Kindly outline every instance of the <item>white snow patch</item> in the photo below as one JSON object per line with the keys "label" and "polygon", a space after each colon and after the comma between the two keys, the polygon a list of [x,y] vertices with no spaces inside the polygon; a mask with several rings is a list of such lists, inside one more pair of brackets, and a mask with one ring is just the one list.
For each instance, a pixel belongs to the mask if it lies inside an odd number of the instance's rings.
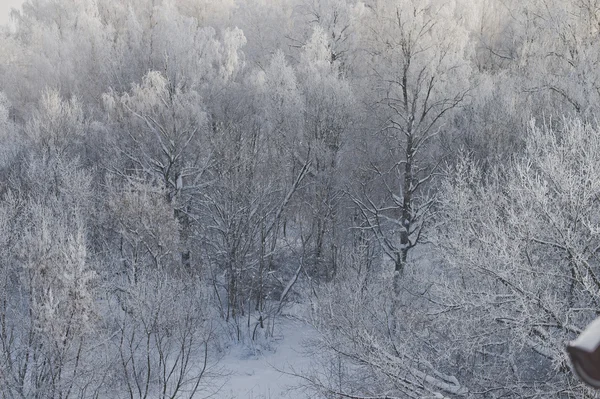
{"label": "white snow patch", "polygon": [[221,361],[220,366],[230,373],[228,382],[218,396],[235,399],[273,399],[277,398],[302,399],[310,397],[301,390],[295,390],[290,392],[290,388],[299,386],[302,381],[298,378],[286,373],[294,371],[298,373],[309,369],[311,365],[311,359],[304,354],[303,343],[306,339],[314,337],[316,333],[311,326],[297,318],[290,317],[288,312],[288,316],[279,316],[275,322],[274,337],[270,339],[269,345],[251,347],[247,344],[234,345]]}

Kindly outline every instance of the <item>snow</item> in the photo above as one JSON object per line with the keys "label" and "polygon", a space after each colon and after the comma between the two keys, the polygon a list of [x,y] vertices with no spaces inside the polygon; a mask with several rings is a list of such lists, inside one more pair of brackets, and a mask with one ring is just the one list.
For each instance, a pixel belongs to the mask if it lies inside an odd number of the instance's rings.
{"label": "snow", "polygon": [[307,339],[315,336],[315,331],[306,323],[300,319],[292,316],[288,313],[277,318],[275,323],[274,336],[261,344],[238,344],[232,347],[219,364],[230,373],[228,382],[219,393],[219,397],[235,399],[265,399],[284,398],[304,399],[310,397],[300,389],[291,390],[301,384],[301,380],[290,374],[294,371],[299,372],[310,369],[311,359],[304,354],[303,344]]}

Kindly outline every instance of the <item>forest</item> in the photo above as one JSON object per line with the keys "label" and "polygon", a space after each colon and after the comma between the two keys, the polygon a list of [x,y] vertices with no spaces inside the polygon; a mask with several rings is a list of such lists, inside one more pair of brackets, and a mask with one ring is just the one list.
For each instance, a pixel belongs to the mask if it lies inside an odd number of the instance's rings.
{"label": "forest", "polygon": [[317,367],[294,371],[306,396],[314,399],[600,398],[573,375],[565,348],[600,311],[600,16],[600,0],[27,0],[0,29],[0,395],[1,399],[141,398],[227,398],[219,392],[222,354],[231,343],[272,340],[282,310],[299,303],[307,307],[305,322],[317,333],[308,347]]}

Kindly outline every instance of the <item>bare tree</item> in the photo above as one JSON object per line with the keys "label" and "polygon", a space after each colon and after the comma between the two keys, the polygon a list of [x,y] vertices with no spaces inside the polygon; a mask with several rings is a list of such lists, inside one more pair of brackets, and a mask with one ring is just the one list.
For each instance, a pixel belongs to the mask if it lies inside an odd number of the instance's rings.
{"label": "bare tree", "polygon": [[451,112],[463,103],[469,88],[468,80],[470,69],[464,57],[466,39],[465,32],[453,22],[453,3],[433,1],[403,1],[398,3],[377,2],[378,6],[373,8],[370,21],[374,33],[370,45],[374,77],[377,83],[373,110],[379,112],[383,127],[375,136],[379,145],[374,146],[373,160],[365,169],[371,174],[373,183],[364,182],[361,189],[352,198],[362,214],[368,228],[377,239],[383,251],[394,263],[396,280],[404,272],[410,251],[424,240],[424,231],[433,203],[432,180],[444,153],[435,147],[435,139],[447,129]]}
{"label": "bare tree", "polygon": [[223,314],[226,319],[235,321],[237,330],[236,334],[239,338],[239,317],[245,314],[247,309],[252,309],[250,302],[255,299],[255,310],[262,311],[266,293],[266,277],[274,272],[273,262],[281,219],[293,196],[309,170],[311,160],[305,160],[303,165],[291,175],[285,167],[270,174],[267,169],[276,161],[283,166],[285,153],[276,153],[278,138],[271,139],[262,121],[255,120],[254,116],[229,109],[226,103],[222,112],[213,122],[212,148],[214,163],[208,174],[214,181],[198,200],[199,214],[204,219],[205,239],[209,245],[208,251],[212,259],[225,273],[225,289],[227,297]]}
{"label": "bare tree", "polygon": [[112,366],[117,370],[111,382],[112,387],[107,387],[106,392],[115,397],[140,398],[180,398],[209,397],[219,390],[220,384],[214,379],[222,374],[215,368],[217,359],[213,349],[215,333],[210,320],[210,311],[207,307],[206,285],[198,284],[200,280],[184,281],[163,271],[152,271],[143,275],[138,282],[128,287],[126,299],[122,301],[119,308],[110,309],[112,317],[107,319],[107,324],[115,329],[108,348],[114,354]]}

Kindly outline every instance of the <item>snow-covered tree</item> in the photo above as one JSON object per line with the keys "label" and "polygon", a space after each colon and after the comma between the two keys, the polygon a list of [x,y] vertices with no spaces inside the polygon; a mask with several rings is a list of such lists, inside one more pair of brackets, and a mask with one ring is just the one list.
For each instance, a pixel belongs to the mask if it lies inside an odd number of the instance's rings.
{"label": "snow-covered tree", "polygon": [[474,385],[483,384],[499,393],[555,395],[566,390],[576,396],[589,394],[572,378],[563,344],[573,338],[595,317],[598,300],[598,249],[599,245],[597,204],[600,185],[597,175],[599,164],[596,153],[600,148],[600,134],[596,126],[576,120],[563,120],[563,128],[555,130],[532,122],[529,128],[525,156],[516,158],[509,164],[484,173],[478,164],[467,159],[460,163],[445,182],[441,198],[443,206],[443,232],[438,242],[447,252],[447,262],[451,265],[445,303],[457,331],[450,335],[472,349],[459,355],[466,359]]}
{"label": "snow-covered tree", "polygon": [[373,32],[369,40],[369,51],[373,73],[374,89],[371,93],[372,111],[377,113],[380,125],[371,127],[375,142],[373,159],[367,167],[371,176],[353,197],[363,216],[367,226],[377,239],[384,253],[393,261],[397,279],[404,272],[410,251],[424,239],[423,234],[433,201],[431,183],[438,165],[444,154],[436,148],[435,142],[449,130],[452,112],[464,103],[470,87],[469,80],[471,69],[468,63],[468,33],[455,21],[455,2],[439,1],[375,1],[368,22]]}

